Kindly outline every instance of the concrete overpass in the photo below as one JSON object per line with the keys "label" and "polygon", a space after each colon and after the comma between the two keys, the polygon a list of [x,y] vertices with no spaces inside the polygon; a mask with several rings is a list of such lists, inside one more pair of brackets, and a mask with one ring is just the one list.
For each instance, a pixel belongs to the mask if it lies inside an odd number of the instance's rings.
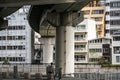
{"label": "concrete overpass", "polygon": [[56,63],[56,68],[62,67],[63,73],[65,74],[74,73],[74,31],[73,27],[75,26],[82,21],[81,17],[80,10],[91,1],[94,1],[92,0],[1,0],[0,3],[0,26],[2,26],[1,29],[3,29],[5,28],[4,24],[6,24],[6,21],[3,20],[3,18],[14,12],[24,5],[31,5],[30,11],[28,17],[28,18],[30,25],[36,32],[41,33],[41,29],[43,28],[44,29],[45,27],[50,25],[56,27],[55,30],[56,28],[56,58],[55,65]]}
{"label": "concrete overpass", "polygon": [[16,5],[16,7],[26,5],[38,5],[51,4],[56,4],[69,3],[73,3],[82,2],[93,1],[91,0],[0,0],[0,7],[7,7],[5,6],[9,7],[7,6],[11,7],[15,7]]}

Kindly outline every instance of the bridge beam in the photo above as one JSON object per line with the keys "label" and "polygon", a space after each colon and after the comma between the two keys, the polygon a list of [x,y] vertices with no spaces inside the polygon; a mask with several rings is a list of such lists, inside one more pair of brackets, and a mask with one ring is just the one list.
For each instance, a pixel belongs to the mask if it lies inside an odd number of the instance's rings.
{"label": "bridge beam", "polygon": [[0,7],[9,7],[7,6],[12,7],[18,6],[29,5],[37,5],[50,4],[55,4],[68,3],[72,3],[81,2],[90,1],[94,1],[92,0],[0,0]]}

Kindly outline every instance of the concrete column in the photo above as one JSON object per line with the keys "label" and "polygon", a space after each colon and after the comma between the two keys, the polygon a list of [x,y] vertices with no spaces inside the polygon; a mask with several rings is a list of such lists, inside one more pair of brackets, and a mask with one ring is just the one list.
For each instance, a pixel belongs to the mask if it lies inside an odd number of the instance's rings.
{"label": "concrete column", "polygon": [[62,69],[63,74],[67,74],[74,73],[74,28],[72,27],[72,23],[68,24],[66,24],[70,22],[68,21],[72,21],[72,14],[71,12],[69,13],[63,13],[59,16],[61,17],[60,20],[61,26],[57,27],[56,28],[56,68],[57,68],[61,67]]}
{"label": "concrete column", "polygon": [[60,68],[61,67],[62,68],[62,72],[65,73],[65,55],[66,51],[65,47],[66,49],[65,38],[65,27],[63,26],[59,27],[56,27],[56,61],[55,59],[56,68]]}
{"label": "concrete column", "polygon": [[71,26],[67,27],[66,28],[66,74],[73,73],[74,73],[74,30],[72,26],[70,27]]}
{"label": "concrete column", "polygon": [[42,46],[43,50],[43,63],[49,63],[53,62],[53,49],[55,42],[55,38],[42,38],[41,41]]}

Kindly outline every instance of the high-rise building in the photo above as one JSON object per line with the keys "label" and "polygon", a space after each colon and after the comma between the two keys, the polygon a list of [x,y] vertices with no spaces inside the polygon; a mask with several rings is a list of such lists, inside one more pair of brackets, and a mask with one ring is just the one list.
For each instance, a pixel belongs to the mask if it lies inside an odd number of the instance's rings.
{"label": "high-rise building", "polygon": [[120,64],[120,0],[106,0],[106,37],[110,37],[112,40],[112,47],[111,45],[112,49],[112,64]]}
{"label": "high-rise building", "polygon": [[95,20],[96,22],[96,27],[97,37],[100,38],[105,36],[105,0],[97,0],[99,1],[94,1],[90,2],[87,6],[82,9],[82,10],[84,13],[84,18],[91,18]]}
{"label": "high-rise building", "polygon": [[34,40],[33,32],[28,23],[27,19],[27,15],[29,8],[29,6],[26,6],[24,7],[6,18],[8,21],[8,28],[4,30],[0,31],[0,63],[5,63],[3,62],[7,60],[10,63],[31,63],[33,51],[34,47],[33,49],[33,44],[32,44]]}

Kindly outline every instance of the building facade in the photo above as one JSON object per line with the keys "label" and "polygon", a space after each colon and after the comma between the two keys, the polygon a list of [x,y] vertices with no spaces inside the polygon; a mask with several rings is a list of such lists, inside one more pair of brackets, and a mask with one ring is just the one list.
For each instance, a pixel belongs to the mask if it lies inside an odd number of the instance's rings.
{"label": "building facade", "polygon": [[10,63],[31,63],[33,51],[33,44],[32,44],[34,40],[33,36],[33,32],[28,23],[27,19],[26,15],[27,17],[27,14],[29,7],[26,6],[24,7],[11,15],[6,18],[8,21],[8,28],[4,30],[0,31],[0,63],[5,63],[3,62],[7,60]]}
{"label": "building facade", "polygon": [[85,19],[84,21],[79,24],[75,27],[74,36],[75,41],[74,39],[75,43],[74,44],[74,50],[75,48],[74,52],[75,51],[74,57],[76,65],[78,62],[78,64],[81,63],[88,63],[88,40],[95,39],[96,37],[96,22],[94,20],[90,19]]}
{"label": "building facade", "polygon": [[120,64],[120,43],[119,45],[120,41],[120,0],[106,0],[106,37],[110,37],[112,40],[112,64]]}
{"label": "building facade", "polygon": [[90,3],[85,7],[81,10],[84,12],[84,18],[90,18],[95,20],[96,22],[96,27],[97,37],[100,38],[105,36],[105,0],[97,0],[99,1],[94,1]]}
{"label": "building facade", "polygon": [[99,63],[100,59],[106,58],[105,59],[109,62],[111,62],[111,39],[107,38],[96,38],[98,39],[89,40],[88,43],[88,47],[89,51],[88,49],[89,59],[89,63]]}

